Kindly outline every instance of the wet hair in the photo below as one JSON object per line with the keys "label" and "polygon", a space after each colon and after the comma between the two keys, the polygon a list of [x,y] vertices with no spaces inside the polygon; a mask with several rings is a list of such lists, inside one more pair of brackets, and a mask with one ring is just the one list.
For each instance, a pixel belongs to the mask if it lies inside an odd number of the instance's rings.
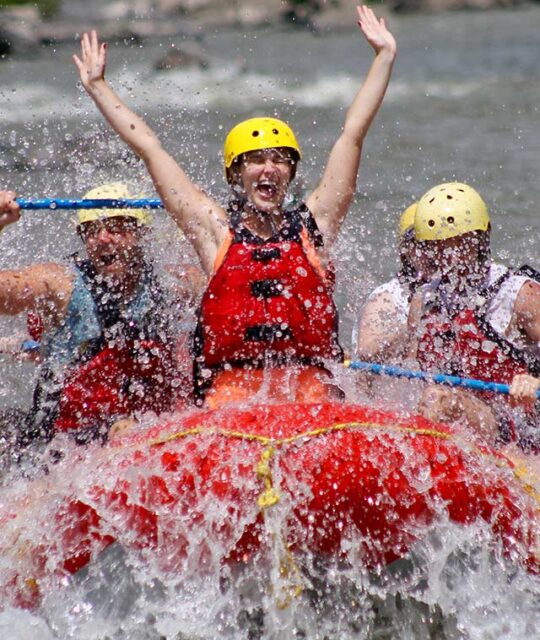
{"label": "wet hair", "polygon": [[417,279],[418,271],[410,257],[411,250],[416,244],[414,236],[414,231],[412,228],[399,239],[398,250],[400,261],[400,268],[397,274],[399,280],[408,284],[412,289]]}
{"label": "wet hair", "polygon": [[479,245],[478,256],[480,261],[482,265],[485,265],[491,261],[491,247],[490,240],[491,224],[489,224],[486,231],[480,231],[474,232],[479,235]]}

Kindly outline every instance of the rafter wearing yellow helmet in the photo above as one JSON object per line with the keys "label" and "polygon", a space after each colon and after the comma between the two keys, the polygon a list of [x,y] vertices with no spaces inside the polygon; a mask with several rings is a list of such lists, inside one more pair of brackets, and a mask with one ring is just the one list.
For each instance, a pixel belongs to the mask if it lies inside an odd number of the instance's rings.
{"label": "rafter wearing yellow helmet", "polygon": [[241,122],[231,129],[224,142],[224,158],[226,175],[228,182],[232,183],[232,175],[231,168],[234,162],[243,154],[253,151],[276,148],[285,148],[291,150],[294,166],[302,156],[300,148],[295,135],[291,128],[284,122],[278,119],[270,117],[256,117]]}
{"label": "rafter wearing yellow helmet", "polygon": [[[105,79],[106,48],[94,32],[82,36],[80,56],[73,56],[84,88],[116,132],[144,162],[166,209],[192,244],[209,279],[201,301],[196,338],[196,391],[201,402],[209,400],[216,406],[233,399],[250,398],[264,381],[265,388],[278,389],[283,368],[289,377],[288,400],[314,398],[313,376],[322,381],[316,398],[339,397],[329,371],[321,372],[320,360],[341,358],[341,348],[337,340],[337,311],[332,299],[332,279],[327,271],[330,250],[342,226],[355,195],[364,139],[385,95],[398,46],[383,19],[378,19],[370,7],[360,6],[351,17],[351,25],[356,23],[376,56],[365,79],[352,100],[334,144],[324,141],[330,151],[320,178],[313,190],[291,206],[288,189],[302,151],[289,125],[273,117],[252,118],[236,125],[227,137],[224,150],[225,173],[232,188],[226,205],[210,196],[206,187],[193,181],[183,165],[190,160],[184,153],[179,164],[163,147],[155,133],[116,94]],[[301,300],[316,301],[307,312]],[[301,272],[309,277],[296,278]]]}
{"label": "rafter wearing yellow helmet", "polygon": [[471,187],[462,183],[452,182],[438,185],[431,189],[419,200],[414,219],[414,224],[416,239],[422,241],[428,241],[445,240],[476,231],[488,231],[490,227],[490,220],[486,204],[477,192]]}
{"label": "rafter wearing yellow helmet", "polygon": [[437,267],[436,276],[428,288],[418,291],[412,299],[408,322],[415,335],[415,359],[423,371],[505,383],[510,384],[508,405],[501,397],[495,403],[492,397],[458,393],[450,396],[446,390],[430,391],[420,406],[422,415],[434,421],[454,421],[459,415],[459,422],[477,432],[483,440],[497,445],[515,439],[515,444],[529,453],[540,451],[540,438],[532,437],[540,420],[536,394],[540,384],[540,274],[526,264],[518,269],[511,269],[492,260],[490,241],[490,218],[486,204],[476,190],[464,183],[452,182],[438,185],[431,189],[420,199],[415,217],[415,232],[422,252],[426,253]]}

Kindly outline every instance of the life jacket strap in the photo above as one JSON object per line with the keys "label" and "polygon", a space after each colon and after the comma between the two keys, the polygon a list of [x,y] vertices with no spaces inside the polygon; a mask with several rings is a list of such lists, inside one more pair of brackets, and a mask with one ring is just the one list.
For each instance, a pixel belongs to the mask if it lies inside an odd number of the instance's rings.
{"label": "life jacket strap", "polygon": [[290,328],[288,327],[283,328],[281,324],[258,324],[247,328],[245,332],[245,340],[249,342],[259,342],[270,343],[276,340],[292,340],[293,334]]}
{"label": "life jacket strap", "polygon": [[250,286],[251,292],[254,297],[260,299],[267,299],[282,296],[284,287],[282,281],[278,279],[264,279],[260,280],[251,281]]}

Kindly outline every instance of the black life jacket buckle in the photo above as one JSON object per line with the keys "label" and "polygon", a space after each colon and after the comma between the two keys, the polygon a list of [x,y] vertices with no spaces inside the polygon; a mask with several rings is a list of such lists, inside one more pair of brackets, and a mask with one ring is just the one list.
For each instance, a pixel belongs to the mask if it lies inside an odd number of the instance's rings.
{"label": "black life jacket buckle", "polygon": [[249,342],[262,342],[269,343],[275,340],[292,340],[292,332],[290,327],[283,327],[279,324],[265,325],[267,324],[258,324],[247,328],[245,332],[245,340]]}
{"label": "black life jacket buckle", "polygon": [[279,279],[263,279],[250,282],[251,294],[256,298],[263,299],[267,299],[283,295],[283,285]]}
{"label": "black life jacket buckle", "polygon": [[279,247],[260,247],[252,250],[252,256],[253,260],[260,262],[269,262],[270,260],[279,259],[281,256],[281,251]]}

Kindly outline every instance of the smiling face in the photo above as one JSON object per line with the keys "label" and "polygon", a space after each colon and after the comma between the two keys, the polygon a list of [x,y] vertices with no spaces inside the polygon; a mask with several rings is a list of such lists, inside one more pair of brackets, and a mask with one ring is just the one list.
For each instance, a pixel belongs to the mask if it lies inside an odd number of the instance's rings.
{"label": "smiling face", "polygon": [[143,253],[141,241],[144,229],[134,218],[118,216],[88,222],[80,225],[79,230],[86,247],[89,258],[97,274],[104,276],[112,286],[121,286],[138,272],[138,267],[142,265]]}
{"label": "smiling face", "polygon": [[280,209],[286,194],[287,189],[293,175],[294,159],[287,148],[275,148],[247,152],[241,157],[239,165],[239,181],[243,188],[247,199],[257,210],[266,213],[274,212]]}

